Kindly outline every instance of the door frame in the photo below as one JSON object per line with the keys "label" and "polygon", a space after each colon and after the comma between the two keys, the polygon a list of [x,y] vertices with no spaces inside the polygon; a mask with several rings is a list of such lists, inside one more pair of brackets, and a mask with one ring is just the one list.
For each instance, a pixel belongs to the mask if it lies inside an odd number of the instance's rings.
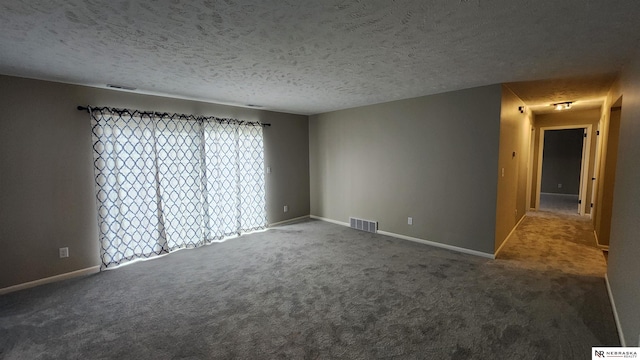
{"label": "door frame", "polygon": [[602,120],[602,116],[597,124],[595,157],[593,175],[591,179],[592,193],[591,199],[591,203],[594,207],[591,211],[589,215],[593,220],[595,214],[597,205],[598,185],[600,178],[601,157],[602,157],[603,136],[601,136]]}
{"label": "door frame", "polygon": [[531,200],[533,183],[533,168],[534,164],[535,142],[535,127],[530,123],[529,140],[529,152],[527,180],[526,203],[526,211],[535,210],[535,202],[533,205]]}
{"label": "door frame", "polygon": [[584,129],[586,131],[586,135],[583,139],[581,166],[580,175],[579,200],[580,201],[578,214],[585,215],[586,204],[587,202],[585,198],[587,193],[587,185],[590,181],[587,181],[590,161],[590,153],[592,130],[592,124],[582,124],[580,125],[548,126],[540,127],[538,162],[537,181],[535,208],[538,211],[540,207],[540,199],[542,176],[542,170],[544,147],[544,139],[545,131],[550,130]]}

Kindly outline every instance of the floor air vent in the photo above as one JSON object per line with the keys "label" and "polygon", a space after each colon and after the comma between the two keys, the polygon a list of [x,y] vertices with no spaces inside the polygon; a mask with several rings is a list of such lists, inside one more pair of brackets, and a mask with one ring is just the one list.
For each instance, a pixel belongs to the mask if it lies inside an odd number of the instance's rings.
{"label": "floor air vent", "polygon": [[374,233],[378,232],[377,231],[377,222],[350,217],[350,227],[356,229]]}

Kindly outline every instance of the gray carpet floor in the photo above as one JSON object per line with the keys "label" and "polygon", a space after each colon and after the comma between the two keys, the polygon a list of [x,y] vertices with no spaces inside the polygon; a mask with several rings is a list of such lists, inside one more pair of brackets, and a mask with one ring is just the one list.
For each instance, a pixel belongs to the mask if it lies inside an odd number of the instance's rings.
{"label": "gray carpet floor", "polygon": [[307,221],[192,250],[180,251],[153,261],[140,262],[87,277],[55,283],[0,296],[0,359],[411,359],[588,359],[593,345],[618,345],[617,333],[603,278],[605,267],[601,253],[582,238],[585,225],[555,214],[535,213],[528,216],[495,261],[317,221]]}
{"label": "gray carpet floor", "polygon": [[566,194],[540,193],[540,210],[543,211],[560,213],[568,215],[579,215],[578,206],[578,195]]}

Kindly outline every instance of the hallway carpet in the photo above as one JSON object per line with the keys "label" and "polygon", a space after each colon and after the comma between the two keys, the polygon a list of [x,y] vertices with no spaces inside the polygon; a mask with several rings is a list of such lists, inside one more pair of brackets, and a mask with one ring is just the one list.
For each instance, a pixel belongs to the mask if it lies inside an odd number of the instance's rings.
{"label": "hallway carpet", "polygon": [[540,193],[540,205],[539,207],[541,211],[561,213],[567,215],[579,215],[578,205],[579,195],[564,194],[544,193]]}
{"label": "hallway carpet", "polygon": [[604,261],[582,237],[583,225],[554,215],[534,214],[526,219],[495,261],[317,221],[307,221],[192,250],[181,251],[155,260],[140,262],[114,270],[0,296],[0,359],[425,359],[586,359],[594,345],[618,345],[616,330],[603,279]]}
{"label": "hallway carpet", "polygon": [[539,211],[537,212],[529,212],[498,256],[499,259],[515,261],[521,267],[541,269],[553,269],[562,272],[599,277],[603,277],[606,271],[606,264],[602,252],[597,246],[591,220],[588,216],[568,215],[553,212]]}

